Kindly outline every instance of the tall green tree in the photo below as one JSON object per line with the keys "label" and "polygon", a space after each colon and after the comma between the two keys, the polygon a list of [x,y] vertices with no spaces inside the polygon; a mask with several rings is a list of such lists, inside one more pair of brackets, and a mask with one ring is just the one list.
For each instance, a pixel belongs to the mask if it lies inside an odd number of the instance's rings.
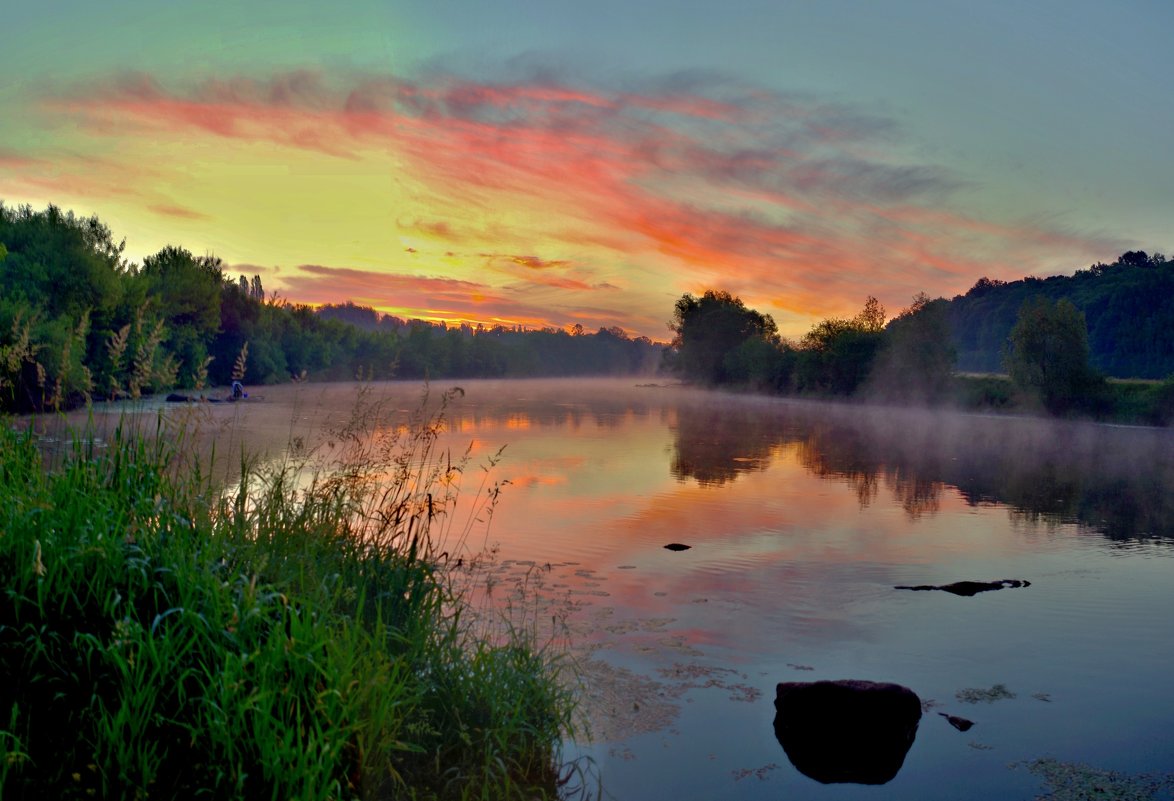
{"label": "tall green tree", "polygon": [[8,254],[0,267],[0,297],[22,302],[29,308],[43,310],[47,318],[65,317],[75,323],[87,310],[101,317],[119,300],[120,277],[127,267],[121,258],[125,243],[115,242],[110,230],[96,217],[79,217],[51,205],[43,212],[33,211],[28,205],[13,209],[0,205],[0,241],[4,242]]}
{"label": "tall green tree", "polygon": [[941,298],[932,301],[925,293],[919,293],[909,308],[904,310],[888,324],[878,356],[867,384],[868,390],[885,399],[908,401],[934,401],[944,396],[948,390],[956,357],[946,311],[947,301]]}
{"label": "tall green tree", "polygon": [[870,374],[884,337],[885,310],[876,298],[870,296],[861,312],[853,319],[827,319],[814,326],[803,338],[800,343],[797,373],[799,388],[808,391],[846,395],[854,393]]}
{"label": "tall green tree", "polygon": [[746,307],[743,301],[727,292],[708,290],[699,298],[687,293],[675,303],[673,320],[668,324],[675,335],[671,346],[676,350],[676,367],[686,378],[708,384],[730,383],[738,379],[731,369],[732,363],[726,357],[749,340],[777,338],[777,327],[773,318]]}
{"label": "tall green tree", "polygon": [[213,256],[194,257],[191,252],[179,247],[169,246],[144,259],[139,276],[147,287],[147,293],[164,321],[165,344],[179,361],[179,376],[185,380],[194,375],[205,365],[209,348],[221,325],[221,300],[224,284],[220,259]]}
{"label": "tall green tree", "polygon": [[1037,397],[1048,411],[1057,414],[1078,410],[1094,411],[1104,397],[1105,382],[1103,376],[1092,367],[1085,316],[1068,300],[1052,301],[1038,296],[1027,300],[1020,309],[1017,321],[1011,332],[1005,362],[1007,370],[1015,384],[1024,391]]}

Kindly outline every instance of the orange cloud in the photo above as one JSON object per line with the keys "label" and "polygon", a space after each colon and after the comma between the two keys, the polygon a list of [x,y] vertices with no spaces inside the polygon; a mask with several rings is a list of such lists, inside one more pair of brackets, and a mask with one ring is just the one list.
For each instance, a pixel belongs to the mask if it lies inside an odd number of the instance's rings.
{"label": "orange cloud", "polygon": [[[348,300],[399,316],[475,324],[539,327],[560,327],[549,307],[529,300],[530,286],[493,288],[490,284],[440,277],[430,277],[315,265],[301,265],[294,270],[277,272],[262,270],[251,265],[238,265],[227,267],[227,272],[262,273],[273,276],[282,296],[294,302],[313,303],[341,303]],[[579,309],[571,303],[561,308],[560,320],[586,316],[598,318],[599,311]],[[580,289],[573,282],[567,282],[566,287]]]}
{"label": "orange cloud", "polygon": [[532,270],[543,270],[547,269],[567,266],[569,262],[565,260],[545,260],[533,255],[516,255],[508,257],[513,263]]}
{"label": "orange cloud", "polygon": [[[145,73],[120,76],[44,99],[44,108],[104,137],[175,139],[178,148],[204,137],[255,145],[302,153],[385,171],[406,208],[385,225],[407,239],[398,249],[435,271],[475,279],[475,289],[434,278],[405,276],[388,263],[356,280],[334,267],[329,278],[306,268],[286,279],[290,295],[321,301],[341,299],[339,292],[383,308],[411,308],[455,314],[497,305],[502,319],[564,323],[596,307],[583,294],[619,286],[608,315],[643,333],[663,336],[663,320],[676,294],[718,286],[776,314],[785,333],[801,333],[816,317],[853,313],[870,293],[897,309],[918,291],[950,294],[963,291],[980,276],[1011,278],[1050,267],[1059,258],[1082,264],[1112,252],[1119,243],[1039,223],[983,221],[951,207],[967,183],[941,167],[904,157],[895,124],[884,118],[808,96],[780,93],[712,77],[651,79],[625,91],[556,81],[476,81],[449,75],[412,80],[395,76],[338,76],[304,70],[262,78],[214,78],[187,86],[165,85]],[[185,204],[159,201],[149,207],[157,213],[196,219]],[[508,274],[507,280],[491,280],[484,270]],[[29,183],[51,178],[29,174]]]}

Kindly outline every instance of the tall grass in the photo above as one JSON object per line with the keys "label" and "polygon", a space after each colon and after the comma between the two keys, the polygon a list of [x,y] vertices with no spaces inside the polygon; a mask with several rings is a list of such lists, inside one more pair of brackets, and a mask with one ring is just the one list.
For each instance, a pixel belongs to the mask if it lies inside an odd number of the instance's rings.
{"label": "tall grass", "polygon": [[228,492],[217,491],[195,463],[183,459],[182,437],[145,435],[121,427],[105,450],[80,437],[67,457],[47,470],[33,436],[0,425],[0,569],[6,594],[0,619],[0,785],[4,798],[235,798],[260,799],[433,798],[552,798],[560,792],[560,740],[571,728],[574,701],[559,675],[559,659],[519,628],[503,643],[473,636],[461,620],[462,600],[440,567],[491,514],[498,488],[481,475],[470,511],[458,520],[455,511],[469,456],[454,461],[439,445],[444,408],[405,427],[385,425],[378,402],[361,399],[355,420],[335,434],[328,468],[306,477],[304,460],[261,469],[242,458],[240,481]]}

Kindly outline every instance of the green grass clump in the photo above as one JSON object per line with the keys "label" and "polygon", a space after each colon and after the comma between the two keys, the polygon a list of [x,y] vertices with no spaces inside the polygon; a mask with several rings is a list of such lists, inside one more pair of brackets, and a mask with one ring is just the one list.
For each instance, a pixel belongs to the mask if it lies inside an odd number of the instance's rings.
{"label": "green grass clump", "polygon": [[1108,384],[1113,404],[1113,419],[1124,422],[1161,426],[1171,425],[1174,421],[1174,375],[1162,381],[1124,380],[1110,380]]}
{"label": "green grass clump", "polygon": [[[461,624],[462,600],[437,568],[469,530],[450,521],[464,465],[435,452],[438,427],[432,419],[412,432],[341,432],[336,468],[307,481],[294,464],[260,472],[244,464],[239,485],[220,494],[166,437],[118,432],[106,450],[80,444],[48,470],[33,436],[0,425],[0,568],[5,594],[0,617],[0,793],[5,798],[236,798],[295,799],[400,798],[544,798],[558,795],[560,738],[569,730],[574,701],[558,678],[559,660],[518,629],[501,644],[475,638]],[[491,509],[497,490],[483,487],[482,515]]]}
{"label": "green grass clump", "polygon": [[998,375],[958,374],[953,377],[951,384],[951,394],[953,401],[958,407],[969,410],[987,411],[994,410],[1008,410],[1015,405],[1015,393],[1013,385],[1008,377]]}

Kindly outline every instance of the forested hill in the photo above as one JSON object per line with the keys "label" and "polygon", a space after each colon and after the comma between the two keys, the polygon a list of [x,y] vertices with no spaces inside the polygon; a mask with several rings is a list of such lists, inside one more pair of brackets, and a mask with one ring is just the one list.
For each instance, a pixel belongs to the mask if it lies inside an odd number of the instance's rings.
{"label": "forested hill", "polygon": [[1142,251],[1128,251],[1111,264],[1098,264],[1069,276],[1056,276],[1044,279],[1030,277],[1008,283],[982,278],[968,292],[948,302],[947,314],[957,352],[957,370],[967,372],[1002,372],[1003,350],[1023,302],[1039,295],[1054,301],[1066,298],[1085,314],[1093,364],[1108,376],[1159,379],[1174,373],[1174,262],[1157,253],[1151,256]]}

